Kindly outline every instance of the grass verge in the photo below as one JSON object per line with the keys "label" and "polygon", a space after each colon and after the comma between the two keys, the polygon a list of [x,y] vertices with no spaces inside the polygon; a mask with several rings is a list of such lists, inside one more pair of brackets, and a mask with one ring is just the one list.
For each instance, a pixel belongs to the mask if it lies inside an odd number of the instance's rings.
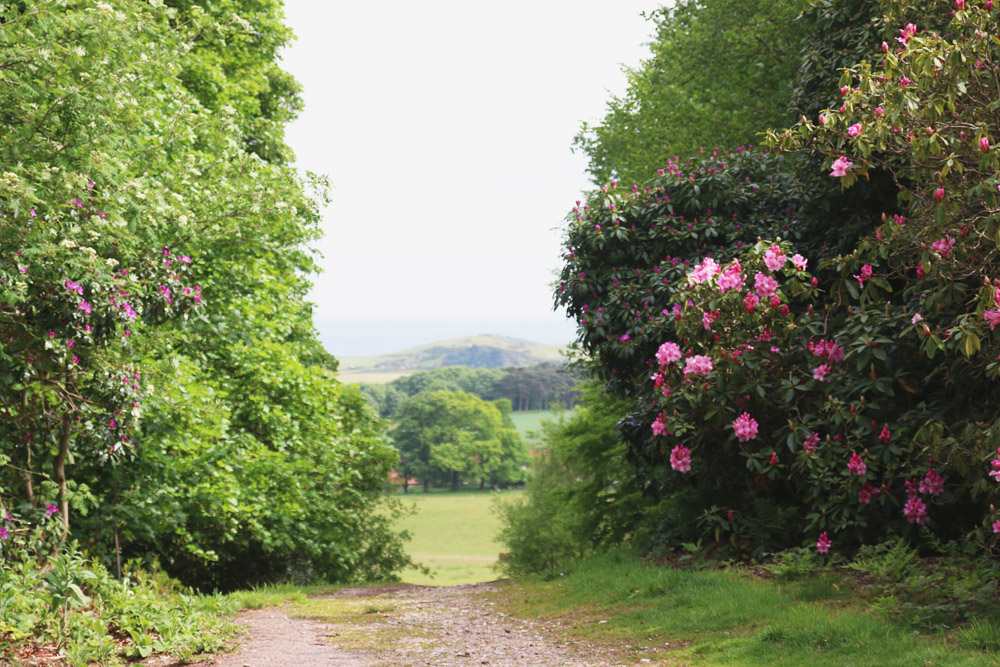
{"label": "grass verge", "polygon": [[996,665],[1000,657],[995,651],[996,627],[990,623],[971,624],[961,632],[916,633],[912,627],[867,611],[853,594],[847,574],[814,574],[792,581],[766,580],[743,571],[690,571],[651,566],[626,553],[616,552],[588,559],[569,574],[549,581],[527,577],[497,599],[508,614],[560,619],[573,638],[626,644],[638,659],[645,658],[659,664],[728,665]]}

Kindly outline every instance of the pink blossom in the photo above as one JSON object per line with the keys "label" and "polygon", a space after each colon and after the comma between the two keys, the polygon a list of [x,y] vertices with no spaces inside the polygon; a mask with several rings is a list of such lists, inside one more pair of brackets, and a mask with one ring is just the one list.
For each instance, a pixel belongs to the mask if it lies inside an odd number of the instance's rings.
{"label": "pink blossom", "polygon": [[908,87],[912,82],[908,77],[904,76],[900,78],[900,85],[903,87]]}
{"label": "pink blossom", "polygon": [[739,441],[744,442],[756,438],[758,431],[758,423],[745,411],[734,421],[733,425],[734,431]]}
{"label": "pink blossom", "polygon": [[848,160],[845,156],[842,156],[833,162],[832,166],[832,170],[830,174],[831,177],[841,177],[846,175],[847,171],[853,164],[852,162]]}
{"label": "pink blossom", "polygon": [[679,346],[673,342],[664,342],[659,348],[656,354],[657,361],[659,362],[660,366],[666,366],[667,364],[675,362],[681,359],[682,355]]}
{"label": "pink blossom", "polygon": [[1000,311],[985,311],[984,316],[985,321],[989,324],[991,332],[1000,322]]}
{"label": "pink blossom", "polygon": [[934,469],[930,469],[926,474],[924,480],[919,484],[919,493],[936,496],[943,492],[943,478]]}
{"label": "pink blossom", "polygon": [[924,319],[920,313],[915,313],[917,314],[914,314],[911,320],[911,324],[915,325]]}
{"label": "pink blossom", "polygon": [[88,315],[92,314],[92,309],[90,304],[86,300],[81,300],[78,305],[79,309],[83,311]]}
{"label": "pink blossom", "polygon": [[849,472],[863,478],[867,474],[867,469],[866,465],[860,456],[854,451],[847,465],[847,468]]}
{"label": "pink blossom", "polygon": [[719,315],[719,311],[714,311],[704,312],[702,316],[702,320],[703,326],[705,330],[711,330],[712,324],[715,322]]}
{"label": "pink blossom", "polygon": [[769,465],[773,467],[777,465],[778,461],[778,459],[776,451],[772,451],[772,453],[769,460]]}
{"label": "pink blossom", "polygon": [[670,463],[673,470],[683,473],[689,472],[691,468],[691,461],[690,450],[681,443],[672,449],[670,457]]}
{"label": "pink blossom", "polygon": [[858,501],[862,504],[870,504],[873,496],[880,494],[880,489],[873,487],[871,482],[866,482],[865,487],[858,492]]}
{"label": "pink blossom", "polygon": [[694,355],[686,360],[685,367],[683,371],[684,375],[694,374],[703,375],[708,375],[713,369],[713,363],[710,357],[705,355]]}
{"label": "pink blossom", "polygon": [[828,533],[824,531],[820,536],[816,544],[817,551],[821,554],[827,554],[832,546],[832,543],[828,536]]}
{"label": "pink blossom", "polygon": [[669,434],[667,426],[664,420],[663,412],[660,412],[652,424],[652,430],[654,434],[660,436],[660,435],[665,436]]}
{"label": "pink blossom", "polygon": [[856,137],[862,132],[862,128],[861,124],[857,123],[848,128],[847,132],[850,137]]}
{"label": "pink blossom", "polygon": [[4,528],[0,526],[0,540],[4,540],[8,539],[9,535],[8,531]]}
{"label": "pink blossom", "polygon": [[958,11],[964,10],[965,6],[965,0],[955,0],[955,6]]}
{"label": "pink blossom", "polygon": [[860,287],[864,288],[864,282],[872,277],[873,273],[873,270],[871,266],[867,264],[862,266],[860,275],[856,274],[855,273],[853,277],[859,282]]}
{"label": "pink blossom", "polygon": [[801,254],[796,254],[792,256],[791,261],[796,270],[805,271],[807,267],[808,260],[804,258]]}
{"label": "pink blossom", "polygon": [[756,294],[752,292],[748,292],[744,299],[745,309],[747,313],[753,312],[760,301]]}
{"label": "pink blossom", "polygon": [[916,26],[911,23],[904,28],[899,30],[901,36],[896,38],[899,42],[905,46],[910,38],[914,36],[917,30]]}
{"label": "pink blossom", "polygon": [[824,381],[825,376],[831,371],[830,367],[824,364],[820,364],[813,372],[813,378],[819,381]]}
{"label": "pink blossom", "polygon": [[696,265],[695,270],[688,274],[687,278],[690,284],[700,284],[711,280],[717,274],[721,271],[719,265],[710,257],[706,257],[701,264]]}
{"label": "pink blossom", "polygon": [[911,495],[904,506],[903,512],[908,521],[912,524],[924,525],[928,522],[929,518],[926,512],[926,504],[916,495]]}
{"label": "pink blossom", "polygon": [[777,281],[772,277],[761,272],[757,272],[755,275],[755,292],[763,299],[767,299],[774,295],[777,289],[778,285]]}
{"label": "pink blossom", "polygon": [[819,434],[814,432],[807,436],[804,441],[803,448],[806,453],[810,455],[814,453],[817,445],[820,439]]}
{"label": "pink blossom", "polygon": [[979,149],[984,153],[989,151],[990,147],[990,143],[988,138],[984,136],[980,138],[979,143]]}
{"label": "pink blossom", "polygon": [[821,339],[818,341],[810,341],[808,345],[809,351],[816,356],[831,363],[838,363],[844,359],[844,349],[835,340],[829,340]]}
{"label": "pink blossom", "polygon": [[994,533],[1000,533],[1000,519],[999,519],[994,522],[992,527]]}
{"label": "pink blossom", "polygon": [[55,514],[59,513],[59,509],[56,505],[48,504],[45,509],[46,515],[50,517]]}
{"label": "pink blossom", "polygon": [[718,277],[718,285],[721,292],[724,293],[730,290],[734,290],[738,291],[742,290],[744,280],[744,276],[742,272],[742,268],[737,260],[730,265]]}
{"label": "pink blossom", "polygon": [[952,253],[952,248],[955,244],[956,240],[948,234],[944,234],[942,238],[931,245],[932,250],[944,258],[950,258]]}
{"label": "pink blossom", "polygon": [[940,202],[943,200],[945,193],[945,188],[938,188],[934,193],[934,197],[936,201]]}
{"label": "pink blossom", "polygon": [[889,430],[887,425],[884,425],[878,437],[879,441],[887,445],[891,438],[891,431]]}
{"label": "pink blossom", "polygon": [[786,259],[779,246],[773,244],[766,252],[764,256],[764,262],[766,267],[772,272],[780,270],[784,266]]}
{"label": "pink blossom", "polygon": [[[877,117],[883,117],[884,115],[884,109],[880,106],[879,106],[875,109],[875,113]],[[883,45],[887,46],[884,41]]]}

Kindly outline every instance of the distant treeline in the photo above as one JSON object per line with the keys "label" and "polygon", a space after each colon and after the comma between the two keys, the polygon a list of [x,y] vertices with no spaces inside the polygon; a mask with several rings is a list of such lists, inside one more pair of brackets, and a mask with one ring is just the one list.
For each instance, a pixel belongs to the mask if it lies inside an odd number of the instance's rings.
{"label": "distant treeline", "polygon": [[487,401],[505,398],[510,400],[515,411],[548,409],[557,403],[571,408],[578,400],[578,378],[576,372],[561,363],[545,362],[534,366],[497,369],[474,369],[463,366],[450,366],[401,377],[385,384],[361,384],[360,389],[376,413],[385,418],[394,416],[404,400],[419,393],[442,390],[467,392]]}

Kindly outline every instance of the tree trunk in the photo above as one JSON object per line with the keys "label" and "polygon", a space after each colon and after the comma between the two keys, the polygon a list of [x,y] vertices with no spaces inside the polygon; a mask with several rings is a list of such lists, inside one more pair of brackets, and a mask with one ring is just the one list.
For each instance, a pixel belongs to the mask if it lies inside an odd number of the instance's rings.
{"label": "tree trunk", "polygon": [[459,487],[459,471],[452,471],[451,491],[456,492]]}
{"label": "tree trunk", "polygon": [[58,508],[62,515],[63,535],[64,540],[68,536],[69,528],[69,519],[66,475],[65,470],[65,463],[67,458],[71,433],[71,425],[68,419],[64,421],[61,435],[59,452],[53,461],[53,473],[58,486],[57,497]]}
{"label": "tree trunk", "polygon": [[424,493],[428,493],[429,491],[429,481],[425,480],[423,483],[424,491]]}
{"label": "tree trunk", "polygon": [[409,487],[408,480],[408,476],[404,476],[403,486],[403,490],[404,494],[408,494],[408,485]]}

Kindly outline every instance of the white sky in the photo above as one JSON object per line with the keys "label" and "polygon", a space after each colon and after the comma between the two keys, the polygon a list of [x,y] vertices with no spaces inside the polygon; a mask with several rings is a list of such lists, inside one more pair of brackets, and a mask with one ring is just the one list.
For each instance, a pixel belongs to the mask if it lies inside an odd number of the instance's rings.
{"label": "white sky", "polygon": [[627,86],[620,65],[636,66],[646,55],[653,26],[639,15],[660,5],[656,0],[570,1],[385,0],[380,2],[286,0],[286,17],[299,39],[284,55],[283,66],[304,85],[305,112],[287,131],[299,167],[331,176],[333,202],[325,211],[322,267],[311,298],[317,305],[315,321],[327,349],[337,356],[386,352],[437,339],[477,333],[495,333],[554,343],[569,343],[575,333],[571,323],[552,309],[551,283],[560,264],[560,227],[565,214],[588,184],[585,157],[569,150],[581,122],[600,119],[611,93],[621,94]]}

